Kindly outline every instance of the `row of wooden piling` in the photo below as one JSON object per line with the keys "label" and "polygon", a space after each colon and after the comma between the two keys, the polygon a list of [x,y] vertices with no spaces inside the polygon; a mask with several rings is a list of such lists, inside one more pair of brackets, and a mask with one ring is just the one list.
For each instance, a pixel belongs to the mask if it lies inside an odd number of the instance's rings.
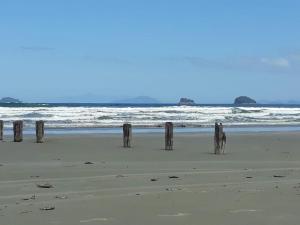
{"label": "row of wooden piling", "polygon": [[[221,153],[220,149],[223,149],[224,145],[226,142],[226,136],[224,131],[223,133],[223,128],[222,124],[218,125],[216,122],[215,127],[215,133],[214,137],[215,149],[215,154],[219,154]],[[173,150],[173,127],[174,127],[172,122],[166,122],[165,125],[165,150]],[[124,123],[126,124],[123,124],[123,147],[125,148],[129,148],[131,147],[132,139],[132,125],[128,123]],[[14,142],[22,142],[23,140],[23,120],[13,121],[13,124]],[[40,120],[36,122],[36,142],[39,143],[43,143],[44,139],[44,121]],[[4,124],[2,120],[0,120],[0,140],[3,140],[3,124]]]}
{"label": "row of wooden piling", "polygon": [[[166,123],[165,124],[165,149],[168,150],[173,150],[173,124],[172,122],[168,122]],[[123,126],[123,144],[124,148],[129,148],[131,147],[132,137],[132,125],[126,122]],[[23,140],[23,120],[13,121],[13,124],[14,142],[22,142]],[[36,121],[36,142],[38,143],[42,143],[44,138],[44,121],[40,120],[41,121]],[[0,120],[0,140],[3,140],[3,124],[4,124],[2,120]]]}
{"label": "row of wooden piling", "polygon": [[[165,150],[173,150],[173,123],[171,122],[166,122],[165,125]],[[128,123],[125,123],[123,126],[123,147],[125,148],[129,148],[131,147],[132,133],[132,125]]]}
{"label": "row of wooden piling", "polygon": [[[22,142],[23,140],[23,120],[13,121],[13,126],[14,142]],[[36,142],[39,143],[43,143],[44,139],[44,121],[40,120],[41,121],[36,121]],[[0,120],[0,140],[3,140],[3,130],[4,124],[3,120]]]}

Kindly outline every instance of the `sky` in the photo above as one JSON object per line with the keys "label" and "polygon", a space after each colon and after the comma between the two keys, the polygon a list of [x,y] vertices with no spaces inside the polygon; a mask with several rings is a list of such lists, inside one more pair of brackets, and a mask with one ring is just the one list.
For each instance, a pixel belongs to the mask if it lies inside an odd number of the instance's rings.
{"label": "sky", "polygon": [[247,1],[212,0],[208,1],[194,0],[135,0],[35,0],[0,0],[0,97],[8,96],[31,102],[110,102],[138,96],[149,96],[163,102],[177,102],[180,97],[189,97],[200,103],[231,103],[235,97],[242,95],[250,96],[260,102],[300,102],[300,12],[300,1],[255,0]]}

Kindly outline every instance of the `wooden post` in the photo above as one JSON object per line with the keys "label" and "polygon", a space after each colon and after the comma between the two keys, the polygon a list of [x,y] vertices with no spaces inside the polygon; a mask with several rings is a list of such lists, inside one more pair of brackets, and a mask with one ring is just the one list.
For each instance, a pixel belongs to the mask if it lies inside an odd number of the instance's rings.
{"label": "wooden post", "polygon": [[43,143],[44,131],[44,121],[40,120],[41,121],[36,121],[36,142],[39,143]]}
{"label": "wooden post", "polygon": [[220,131],[219,124],[217,123],[215,123],[215,127],[214,140],[214,154],[220,154],[220,140],[219,129]]}
{"label": "wooden post", "polygon": [[3,124],[3,120],[0,120],[0,141],[3,140],[3,129],[4,125]]}
{"label": "wooden post", "polygon": [[173,123],[171,122],[166,122],[165,125],[165,150],[173,150]]}
{"label": "wooden post", "polygon": [[14,138],[14,142],[22,142],[23,138],[23,121],[19,120],[20,121],[14,121],[13,124]]}
{"label": "wooden post", "polygon": [[124,123],[126,124],[123,124],[123,147],[125,148],[129,148],[131,147],[132,131],[132,125],[128,123]]}

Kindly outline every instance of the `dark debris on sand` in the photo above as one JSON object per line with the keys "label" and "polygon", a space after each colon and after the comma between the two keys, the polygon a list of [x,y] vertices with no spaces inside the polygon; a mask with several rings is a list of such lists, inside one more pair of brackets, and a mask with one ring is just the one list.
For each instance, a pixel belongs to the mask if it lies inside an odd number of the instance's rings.
{"label": "dark debris on sand", "polygon": [[43,184],[37,184],[37,187],[42,188],[53,188],[53,185],[49,184],[50,183],[47,183]]}
{"label": "dark debris on sand", "polygon": [[58,199],[68,199],[68,196],[62,195],[63,196],[56,195],[55,198]]}
{"label": "dark debris on sand", "polygon": [[40,208],[40,210],[45,211],[55,210],[54,209],[56,208],[53,206],[47,206]]}
{"label": "dark debris on sand", "polygon": [[167,188],[164,190],[169,191],[178,191],[182,190],[182,188],[176,187],[172,188],[171,186],[171,188]]}
{"label": "dark debris on sand", "polygon": [[36,196],[34,195],[30,196],[32,197],[26,198],[21,199],[25,201],[30,200],[35,200],[36,198]]}

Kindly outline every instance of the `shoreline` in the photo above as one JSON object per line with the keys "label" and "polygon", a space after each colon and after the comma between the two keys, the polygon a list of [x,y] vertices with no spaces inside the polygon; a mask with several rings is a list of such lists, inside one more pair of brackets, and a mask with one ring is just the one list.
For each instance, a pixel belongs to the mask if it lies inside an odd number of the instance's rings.
{"label": "shoreline", "polygon": [[[229,126],[224,125],[224,131],[227,133],[264,133],[277,132],[275,133],[282,132],[300,132],[300,126],[296,125],[282,126]],[[122,134],[122,127],[103,128],[49,128],[45,127],[45,133],[46,135],[83,134]],[[209,134],[214,132],[214,127],[174,127],[174,132],[182,134],[183,133],[207,133]],[[165,131],[163,127],[137,127],[133,126],[133,133],[141,134],[154,133],[164,133]],[[25,135],[35,135],[35,129],[31,128],[27,128],[25,127],[23,131]],[[4,136],[10,135],[9,136],[13,135],[13,131],[12,128],[4,128]]]}
{"label": "shoreline", "polygon": [[[31,143],[35,145],[43,147],[44,144],[50,143],[56,140],[60,142],[76,141],[89,140],[93,141],[98,139],[105,142],[107,137],[110,143],[113,138],[115,143],[119,143],[121,148],[123,148],[123,137],[121,132],[118,133],[45,133],[44,139],[44,143],[36,143],[36,138],[35,134],[23,133],[23,142],[15,143],[13,140],[13,134],[5,134],[2,141],[0,141],[0,145],[6,143],[19,144],[21,145]],[[234,139],[246,137],[273,137],[282,136],[286,137],[291,136],[300,136],[300,130],[294,131],[257,131],[253,132],[249,131],[237,132],[226,132],[227,136],[227,143]],[[207,138],[211,139],[211,143],[213,143],[213,132],[174,132],[174,146],[176,149],[176,143],[180,142],[182,139]],[[162,149],[163,151],[164,141],[165,136],[163,132],[133,132],[132,137],[132,144],[131,148],[136,148],[135,144],[137,140],[144,139],[155,139],[160,140]],[[201,140],[198,145],[201,146]],[[210,146],[212,151],[213,146]]]}

